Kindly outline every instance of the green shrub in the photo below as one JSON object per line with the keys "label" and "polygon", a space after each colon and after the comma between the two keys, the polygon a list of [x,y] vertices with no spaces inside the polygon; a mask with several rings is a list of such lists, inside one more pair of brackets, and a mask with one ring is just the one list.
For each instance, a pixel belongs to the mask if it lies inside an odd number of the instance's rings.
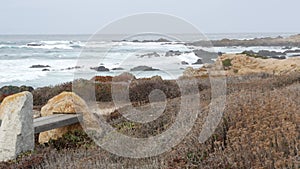
{"label": "green shrub", "polygon": [[78,148],[82,146],[88,147],[92,145],[93,141],[92,140],[84,131],[80,130],[73,130],[75,131],[70,131],[65,134],[60,138],[56,140],[51,140],[47,143],[48,145],[49,146],[56,149],[57,150],[74,148]]}
{"label": "green shrub", "polygon": [[222,61],[222,63],[224,67],[228,67],[232,66],[232,62],[231,64],[232,59],[226,59]]}

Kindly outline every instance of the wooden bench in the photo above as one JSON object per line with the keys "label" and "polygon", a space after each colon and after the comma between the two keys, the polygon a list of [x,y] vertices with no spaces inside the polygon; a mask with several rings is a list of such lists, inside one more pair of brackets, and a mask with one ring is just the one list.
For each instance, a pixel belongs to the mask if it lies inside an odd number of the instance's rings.
{"label": "wooden bench", "polygon": [[[46,131],[62,127],[78,123],[82,120],[82,115],[80,114],[55,114],[53,115],[42,117],[37,118],[33,120],[34,132],[36,134]],[[0,125],[1,127],[2,120],[0,120]]]}
{"label": "wooden bench", "polygon": [[50,130],[66,126],[78,123],[82,120],[82,115],[80,114],[53,114],[53,115],[42,117],[34,119],[34,122],[33,122],[35,134]]}

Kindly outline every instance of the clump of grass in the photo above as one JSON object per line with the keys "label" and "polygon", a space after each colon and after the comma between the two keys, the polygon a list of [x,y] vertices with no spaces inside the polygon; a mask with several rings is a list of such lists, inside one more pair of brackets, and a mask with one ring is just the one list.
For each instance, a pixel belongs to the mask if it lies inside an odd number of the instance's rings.
{"label": "clump of grass", "polygon": [[48,146],[57,150],[68,149],[72,148],[70,149],[78,148],[83,146],[86,147],[90,147],[93,143],[92,139],[83,131],[81,130],[72,130],[74,131],[70,131],[65,134],[60,138],[56,140],[50,140],[47,144],[46,142],[46,146]]}
{"label": "clump of grass", "polygon": [[232,59],[226,59],[222,61],[223,66],[227,68],[231,66],[232,66],[232,62],[231,64]]}

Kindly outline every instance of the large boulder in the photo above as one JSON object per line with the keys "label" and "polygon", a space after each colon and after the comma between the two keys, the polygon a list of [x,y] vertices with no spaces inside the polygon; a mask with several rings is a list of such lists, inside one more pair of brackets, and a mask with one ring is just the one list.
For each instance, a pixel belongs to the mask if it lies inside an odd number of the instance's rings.
{"label": "large boulder", "polygon": [[69,131],[74,130],[81,130],[82,128],[81,124],[86,126],[84,127],[88,127],[91,128],[95,121],[89,113],[89,109],[84,100],[74,93],[72,92],[62,92],[62,93],[56,96],[49,100],[47,104],[41,109],[41,115],[42,117],[52,115],[56,113],[67,114],[71,114],[82,113],[83,115],[83,122],[85,123],[71,125],[55,129],[40,133],[39,138],[39,143],[43,143],[47,142],[51,139],[56,140]]}
{"label": "large boulder", "polygon": [[0,161],[5,161],[15,159],[19,153],[35,149],[34,148],[34,137],[33,116],[32,112],[33,106],[33,95],[29,92],[23,92],[9,96],[4,99],[0,107],[0,118],[2,122],[0,129]]}

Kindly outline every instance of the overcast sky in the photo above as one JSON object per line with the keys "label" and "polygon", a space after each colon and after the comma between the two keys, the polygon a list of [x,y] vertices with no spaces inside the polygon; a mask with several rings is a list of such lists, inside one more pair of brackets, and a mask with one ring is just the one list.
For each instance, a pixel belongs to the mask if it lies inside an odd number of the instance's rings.
{"label": "overcast sky", "polygon": [[129,15],[146,12],[159,12],[180,17],[193,24],[202,31],[206,33],[224,33],[247,32],[300,32],[300,21],[299,15],[300,0],[179,0],[105,0],[107,1],[99,0],[0,0],[0,34],[89,34],[95,32],[110,22]]}

